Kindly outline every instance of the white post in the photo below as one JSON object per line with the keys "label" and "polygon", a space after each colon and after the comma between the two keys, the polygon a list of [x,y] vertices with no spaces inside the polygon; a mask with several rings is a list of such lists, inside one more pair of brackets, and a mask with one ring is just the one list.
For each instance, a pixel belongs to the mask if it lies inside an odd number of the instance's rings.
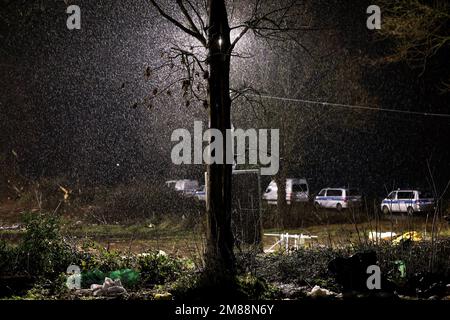
{"label": "white post", "polygon": [[289,235],[290,234],[286,233],[286,242],[285,246],[286,248],[286,252],[290,251],[289,250]]}

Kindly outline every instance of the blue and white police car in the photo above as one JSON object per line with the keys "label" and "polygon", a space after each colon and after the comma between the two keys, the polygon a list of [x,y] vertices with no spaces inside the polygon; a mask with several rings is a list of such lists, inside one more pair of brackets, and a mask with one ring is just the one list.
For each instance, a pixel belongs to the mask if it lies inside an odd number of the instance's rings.
{"label": "blue and white police car", "polygon": [[435,205],[435,200],[431,194],[431,193],[425,191],[402,189],[396,190],[398,191],[393,191],[382,201],[381,205],[381,209],[384,214],[388,214],[392,212],[403,212],[407,213],[411,215],[416,212],[425,212],[433,210]]}
{"label": "blue and white police car", "polygon": [[326,208],[337,209],[339,212],[343,209],[351,208],[360,207],[362,203],[362,197],[359,192],[355,189],[341,188],[325,188],[320,191],[314,199],[314,204],[316,208]]}
{"label": "blue and white police car", "polygon": [[206,201],[206,192],[205,185],[202,185],[196,192],[195,190],[194,196],[200,201]]}

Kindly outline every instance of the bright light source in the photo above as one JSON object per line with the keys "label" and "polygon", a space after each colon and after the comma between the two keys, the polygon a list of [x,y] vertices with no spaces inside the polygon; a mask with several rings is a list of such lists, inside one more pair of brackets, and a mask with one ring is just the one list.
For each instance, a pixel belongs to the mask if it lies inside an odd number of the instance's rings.
{"label": "bright light source", "polygon": [[218,41],[220,47],[222,47],[223,39],[220,37]]}

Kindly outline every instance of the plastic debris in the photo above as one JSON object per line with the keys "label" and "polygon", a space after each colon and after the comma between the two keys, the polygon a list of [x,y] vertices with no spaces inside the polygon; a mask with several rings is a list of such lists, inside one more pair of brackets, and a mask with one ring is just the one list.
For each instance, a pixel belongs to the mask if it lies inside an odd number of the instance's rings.
{"label": "plastic debris", "polygon": [[414,231],[408,231],[410,232],[406,232],[401,235],[400,235],[394,239],[393,239],[392,243],[395,244],[401,244],[406,241],[422,241],[423,239],[422,234],[418,232]]}
{"label": "plastic debris", "polygon": [[307,295],[314,298],[329,297],[336,297],[337,295],[336,293],[327,289],[321,288],[321,287],[316,285],[313,288]]}
{"label": "plastic debris", "polygon": [[396,237],[396,233],[392,232],[382,232],[370,231],[368,235],[369,240],[373,241],[382,240],[390,240]]}
{"label": "plastic debris", "polygon": [[[160,256],[167,256],[167,253],[166,252],[162,250],[158,250],[157,254],[155,255]],[[152,253],[141,253],[136,256],[138,257],[145,257],[152,256]]]}
{"label": "plastic debris", "polygon": [[91,285],[91,290],[93,295],[96,296],[115,296],[127,293],[126,289],[122,286],[120,279],[115,280],[111,280],[113,279],[107,277],[104,281],[103,285],[95,284]]}
{"label": "plastic debris", "polygon": [[399,272],[400,272],[400,276],[401,278],[405,278],[406,276],[406,265],[404,261],[402,260],[398,260],[394,262],[397,267]]}
{"label": "plastic debris", "polygon": [[88,272],[82,273],[82,287],[88,287],[94,284],[100,283],[106,278],[110,278],[116,280],[120,280],[126,287],[131,287],[137,284],[140,278],[140,273],[131,269],[122,269],[113,271],[108,274],[96,269]]}
{"label": "plastic debris", "polygon": [[170,293],[156,293],[158,294],[154,294],[154,299],[157,300],[172,300],[172,294]]}
{"label": "plastic debris", "polygon": [[121,281],[124,285],[128,287],[136,285],[138,283],[140,276],[139,272],[129,269],[124,269],[120,270],[117,270],[110,273],[109,277],[112,279],[117,279]]}
{"label": "plastic debris", "polygon": [[17,230],[21,229],[21,226],[18,224],[13,224],[15,225],[7,226],[0,226],[0,230],[2,231],[9,230]]}
{"label": "plastic debris", "polygon": [[83,272],[81,276],[82,282],[82,287],[86,288],[94,284],[100,283],[102,281],[107,277],[107,274],[99,270],[95,269],[96,270],[92,270],[85,272]]}

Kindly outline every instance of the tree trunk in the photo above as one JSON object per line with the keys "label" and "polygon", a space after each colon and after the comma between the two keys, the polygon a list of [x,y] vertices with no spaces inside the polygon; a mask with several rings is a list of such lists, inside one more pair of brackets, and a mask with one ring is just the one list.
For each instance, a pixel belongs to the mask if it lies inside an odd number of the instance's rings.
{"label": "tree trunk", "polygon": [[286,120],[282,118],[280,125],[281,130],[280,135],[280,148],[279,171],[275,177],[275,181],[277,185],[277,208],[278,226],[283,229],[287,227],[289,217],[288,216],[288,207],[286,199],[286,188],[287,172],[285,162],[286,142],[284,134],[285,130],[284,125]]}
{"label": "tree trunk", "polygon": [[284,174],[283,170],[280,170],[279,173],[275,179],[277,186],[278,189],[277,194],[277,210],[278,222],[279,220],[278,226],[283,229],[285,229],[287,225],[287,219],[288,219],[287,215],[288,209],[287,211],[286,190],[286,174]]}
{"label": "tree trunk", "polygon": [[230,46],[230,31],[226,8],[224,0],[210,0],[209,4],[208,55],[209,71],[209,94],[210,122],[209,127],[220,130],[224,138],[223,149],[223,164],[215,164],[208,165],[206,183],[208,192],[207,201],[207,224],[206,271],[207,276],[212,277],[210,281],[221,282],[235,275],[235,257],[233,252],[234,242],[231,225],[231,189],[232,167],[226,163],[226,146],[225,142],[226,130],[231,128],[231,121],[230,116],[231,102],[229,90],[230,56],[229,52]]}

